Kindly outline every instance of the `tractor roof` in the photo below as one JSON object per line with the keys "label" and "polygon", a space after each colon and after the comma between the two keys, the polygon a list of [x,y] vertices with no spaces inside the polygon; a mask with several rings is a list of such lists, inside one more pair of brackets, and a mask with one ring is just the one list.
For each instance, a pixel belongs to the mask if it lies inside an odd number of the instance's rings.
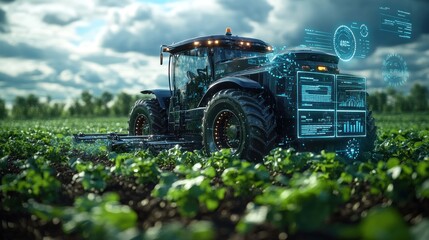
{"label": "tractor roof", "polygon": [[238,36],[232,36],[230,29],[227,29],[226,35],[218,35],[202,36],[185,40],[169,45],[162,45],[162,51],[164,52],[175,53],[196,48],[197,47],[226,47],[231,48],[231,47],[243,49],[243,50],[248,49],[249,51],[268,52],[272,50],[271,46],[263,41],[258,39],[242,37]]}

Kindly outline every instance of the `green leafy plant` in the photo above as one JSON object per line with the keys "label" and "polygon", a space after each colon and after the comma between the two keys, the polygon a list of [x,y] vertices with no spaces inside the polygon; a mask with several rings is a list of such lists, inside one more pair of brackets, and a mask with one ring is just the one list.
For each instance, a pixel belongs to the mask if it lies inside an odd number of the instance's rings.
{"label": "green leafy plant", "polygon": [[234,195],[238,196],[246,194],[247,195],[251,194],[257,190],[259,190],[270,182],[270,175],[268,171],[263,164],[253,164],[246,161],[240,161],[233,166],[225,169],[221,175],[222,181],[226,186],[231,187],[234,191]]}
{"label": "green leafy plant", "polygon": [[178,179],[174,174],[168,173],[163,173],[160,183],[156,186],[152,193],[153,196],[162,198],[175,203],[176,204],[181,215],[189,217],[195,216],[200,209],[200,206],[210,211],[215,210],[219,205],[219,201],[223,199],[225,194],[225,189],[221,187],[218,188],[211,186],[209,179],[201,175],[194,178],[184,179]]}
{"label": "green leafy plant", "polygon": [[307,175],[303,175],[297,174],[291,180],[291,188],[270,186],[265,189],[263,193],[255,198],[255,202],[247,205],[247,214],[238,225],[237,228],[240,232],[247,232],[255,225],[261,224],[265,222],[269,222],[275,226],[281,229],[286,227],[290,232],[303,231],[314,231],[322,228],[326,220],[334,210],[336,205],[347,200],[343,198],[346,195],[341,194],[342,189],[333,181],[326,180],[315,174]]}
{"label": "green leafy plant", "polygon": [[64,232],[68,234],[73,233],[79,233],[84,239],[129,239],[138,236],[138,232],[136,228],[137,215],[130,207],[120,204],[118,195],[114,193],[107,193],[101,196],[90,193],[75,200],[73,207],[54,207],[32,201],[28,202],[28,207],[31,212],[41,219],[47,221],[51,221],[56,218],[61,220]]}
{"label": "green leafy plant", "polygon": [[82,184],[83,188],[86,190],[92,190],[101,191],[106,188],[106,182],[109,177],[109,173],[108,169],[104,166],[100,164],[94,164],[91,162],[84,162],[80,159],[78,159],[72,163],[72,167],[74,167],[77,172],[73,177],[73,180]]}

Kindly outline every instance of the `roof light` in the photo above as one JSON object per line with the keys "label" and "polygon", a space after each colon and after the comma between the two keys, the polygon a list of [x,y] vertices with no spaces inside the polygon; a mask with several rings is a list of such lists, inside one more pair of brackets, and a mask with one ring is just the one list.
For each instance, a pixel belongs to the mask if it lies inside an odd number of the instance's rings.
{"label": "roof light", "polygon": [[208,42],[208,45],[210,45],[212,44],[212,40],[208,40],[207,44]]}
{"label": "roof light", "polygon": [[304,65],[300,68],[302,68],[302,70],[306,71],[310,71],[311,69],[311,67],[307,65]]}
{"label": "roof light", "polygon": [[195,41],[194,44],[194,46],[197,46],[201,43],[199,41]]}
{"label": "roof light", "polygon": [[246,46],[250,46],[250,42],[246,42]]}
{"label": "roof light", "polygon": [[325,66],[317,66],[317,70],[320,71],[324,71],[324,72],[328,71],[328,68]]}
{"label": "roof light", "polygon": [[245,43],[242,41],[241,40],[240,45],[243,45]]}
{"label": "roof light", "polygon": [[227,26],[225,35],[230,36],[232,35],[231,29],[232,28],[228,27]]}
{"label": "roof light", "polygon": [[215,44],[219,44],[219,40],[215,40],[214,42]]}

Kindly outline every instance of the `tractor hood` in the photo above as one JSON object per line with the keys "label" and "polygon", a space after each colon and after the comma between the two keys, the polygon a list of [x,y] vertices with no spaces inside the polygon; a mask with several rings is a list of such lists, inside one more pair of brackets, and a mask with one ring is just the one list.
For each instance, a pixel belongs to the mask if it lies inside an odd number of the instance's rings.
{"label": "tractor hood", "polygon": [[237,58],[226,61],[216,64],[216,69],[215,73],[217,78],[228,76],[246,75],[258,73],[266,71],[272,75],[276,75],[276,77],[287,75],[300,70],[314,72],[339,73],[338,66],[339,58],[334,55],[319,51],[305,50],[292,50],[290,51],[286,51],[276,54],[270,53],[272,54],[261,55],[249,57]]}

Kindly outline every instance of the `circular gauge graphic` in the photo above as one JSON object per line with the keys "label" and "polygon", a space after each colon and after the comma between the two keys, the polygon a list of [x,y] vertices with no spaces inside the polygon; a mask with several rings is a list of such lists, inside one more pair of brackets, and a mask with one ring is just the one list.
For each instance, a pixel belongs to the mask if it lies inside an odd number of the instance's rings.
{"label": "circular gauge graphic", "polygon": [[356,52],[356,39],[351,29],[344,25],[340,25],[336,30],[334,34],[333,42],[334,48],[336,54],[341,60],[346,61],[350,61],[354,56]]}
{"label": "circular gauge graphic", "polygon": [[360,35],[365,38],[367,37],[369,33],[368,28],[365,24],[362,24],[360,27]]}
{"label": "circular gauge graphic", "polygon": [[382,71],[382,75],[385,82],[386,82],[391,86],[400,86],[404,84],[408,79],[409,78],[409,74],[406,62],[405,61],[400,55],[396,54],[389,54],[386,58],[383,63]]}
{"label": "circular gauge graphic", "polygon": [[350,139],[347,143],[345,151],[346,157],[352,160],[356,159],[358,156],[360,152],[360,146],[359,142],[355,139]]}

